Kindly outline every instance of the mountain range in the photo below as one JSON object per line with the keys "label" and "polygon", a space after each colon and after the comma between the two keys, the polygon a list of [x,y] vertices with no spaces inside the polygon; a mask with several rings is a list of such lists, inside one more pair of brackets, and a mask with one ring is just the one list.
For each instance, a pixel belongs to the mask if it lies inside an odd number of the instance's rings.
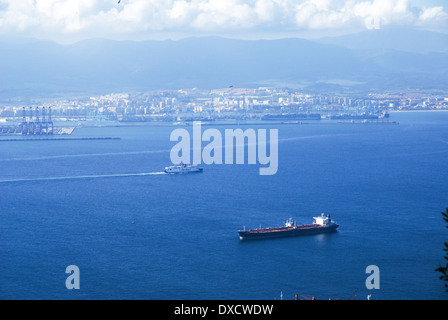
{"label": "mountain range", "polygon": [[206,88],[276,86],[299,88],[311,91],[361,91],[365,92],[391,90],[406,91],[424,90],[443,91],[448,89],[448,35],[420,30],[391,29],[387,30],[372,30],[338,37],[309,40],[294,38],[271,40],[242,40],[214,37],[188,38],[178,40],[150,41],[117,41],[101,39],[91,39],[65,45],[49,41],[25,38],[0,38],[0,100],[4,101],[16,97],[36,97],[93,94],[133,91],[147,91],[157,89]]}

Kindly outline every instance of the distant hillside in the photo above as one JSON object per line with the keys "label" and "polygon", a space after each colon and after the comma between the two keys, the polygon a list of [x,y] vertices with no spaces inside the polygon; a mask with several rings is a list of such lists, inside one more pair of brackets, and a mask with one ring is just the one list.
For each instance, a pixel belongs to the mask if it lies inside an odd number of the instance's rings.
{"label": "distant hillside", "polygon": [[324,44],[331,44],[340,46],[345,48],[357,50],[363,50],[386,51],[390,50],[424,54],[432,52],[441,52],[448,53],[448,34],[445,34],[422,30],[396,29],[380,29],[376,30],[370,30],[355,34],[351,34],[337,37],[325,38],[318,39],[315,41]]}
{"label": "distant hillside", "polygon": [[316,41],[299,39],[263,40],[250,41],[219,38],[189,38],[176,41],[116,41],[97,39],[83,41],[70,45],[64,45],[31,39],[0,39],[0,100],[18,96],[37,97],[41,96],[71,94],[86,94],[138,90],[189,88],[193,87],[214,88],[233,86],[252,87],[266,85],[279,85],[323,90],[340,88],[369,90],[373,89],[446,88],[448,81],[448,53],[442,52],[434,53],[410,52],[406,50],[397,50],[405,44],[398,45],[396,50],[369,51],[357,49],[364,40],[372,35],[352,35],[356,49],[345,47],[338,40],[330,44],[328,39]]}

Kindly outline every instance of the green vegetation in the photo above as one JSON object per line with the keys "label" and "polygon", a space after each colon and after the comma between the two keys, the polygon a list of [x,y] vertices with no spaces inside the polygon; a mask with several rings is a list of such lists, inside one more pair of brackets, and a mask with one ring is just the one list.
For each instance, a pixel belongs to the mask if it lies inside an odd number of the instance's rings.
{"label": "green vegetation", "polygon": [[[441,273],[443,274],[440,277],[440,279],[442,279],[446,282],[448,282],[448,262],[447,262],[445,266],[438,266],[440,267],[434,270]],[[443,220],[448,223],[448,207],[445,212],[441,212],[443,216]],[[444,250],[445,251],[447,252],[444,257],[446,261],[447,260],[448,261],[448,242],[444,242],[445,247]],[[446,290],[448,293],[448,283],[445,283]],[[448,228],[448,225],[445,227]]]}

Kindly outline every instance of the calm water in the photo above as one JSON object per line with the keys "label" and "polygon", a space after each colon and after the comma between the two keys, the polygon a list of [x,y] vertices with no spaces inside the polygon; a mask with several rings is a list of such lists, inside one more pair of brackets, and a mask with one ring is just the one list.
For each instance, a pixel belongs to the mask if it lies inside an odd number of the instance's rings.
{"label": "calm water", "polygon": [[[448,112],[425,112],[421,113],[393,113],[390,118],[400,125],[345,124],[326,122],[297,125],[260,125],[252,128],[279,128],[279,170],[275,176],[259,176],[258,165],[206,165],[202,174],[178,175],[157,174],[140,176],[122,174],[159,173],[170,163],[169,152],[174,143],[168,140],[173,127],[132,127],[84,128],[75,130],[73,137],[112,136],[121,140],[16,142],[0,142],[0,299],[279,299],[282,291],[284,299],[294,299],[294,292],[325,299],[331,297],[348,298],[357,290],[356,299],[365,299],[369,293],[373,299],[447,299],[448,294],[434,269],[444,262],[443,241],[448,241],[448,231],[440,213],[448,207]],[[249,242],[240,241],[236,231],[242,227],[275,226],[292,216],[299,223],[310,223],[313,216],[327,211],[341,226],[336,234]],[[81,290],[67,290],[65,267],[73,264],[79,266]],[[367,290],[365,269],[369,264],[380,267],[380,290]],[[228,125],[224,128],[246,127]]]}

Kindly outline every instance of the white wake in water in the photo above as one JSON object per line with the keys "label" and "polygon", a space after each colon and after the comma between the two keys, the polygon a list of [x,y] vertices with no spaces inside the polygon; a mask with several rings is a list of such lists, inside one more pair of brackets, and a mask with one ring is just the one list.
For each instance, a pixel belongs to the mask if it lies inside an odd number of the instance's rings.
{"label": "white wake in water", "polygon": [[46,156],[31,157],[27,158],[10,158],[0,159],[0,161],[27,161],[50,160],[56,159],[73,158],[94,157],[111,156],[134,155],[150,154],[159,153],[166,153],[171,151],[169,150],[148,150],[144,151],[140,151],[118,152],[96,153],[77,154],[73,154]]}
{"label": "white wake in water", "polygon": [[85,175],[73,176],[51,177],[26,178],[0,180],[0,183],[14,182],[18,182],[41,181],[63,180],[78,179],[90,179],[103,178],[120,177],[143,176],[156,175],[160,175],[167,174],[164,172],[150,172],[146,173],[132,173],[116,174],[94,175]]}

